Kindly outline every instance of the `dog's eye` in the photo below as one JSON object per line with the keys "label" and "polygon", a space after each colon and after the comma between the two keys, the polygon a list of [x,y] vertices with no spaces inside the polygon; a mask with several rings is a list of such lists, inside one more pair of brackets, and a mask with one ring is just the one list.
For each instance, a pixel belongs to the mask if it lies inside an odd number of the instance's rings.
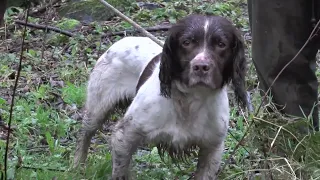
{"label": "dog's eye", "polygon": [[187,47],[188,46],[192,43],[191,42],[190,40],[185,40],[182,42],[183,46]]}
{"label": "dog's eye", "polygon": [[226,46],[225,43],[221,42],[219,42],[218,45],[220,48],[224,48]]}

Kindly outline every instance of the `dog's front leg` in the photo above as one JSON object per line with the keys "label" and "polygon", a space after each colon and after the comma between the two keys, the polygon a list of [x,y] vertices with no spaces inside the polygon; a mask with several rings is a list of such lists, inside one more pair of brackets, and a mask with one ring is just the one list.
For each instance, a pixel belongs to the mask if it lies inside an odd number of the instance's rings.
{"label": "dog's front leg", "polygon": [[224,147],[224,142],[223,142],[218,145],[214,145],[210,147],[206,146],[204,147],[200,147],[197,168],[195,175],[195,180],[216,180],[217,178],[217,173],[220,167],[222,155]]}
{"label": "dog's front leg", "polygon": [[131,179],[129,173],[130,172],[129,168],[133,153],[135,153],[139,144],[142,142],[143,138],[142,132],[138,130],[136,126],[132,124],[132,122],[130,118],[124,118],[117,124],[111,138],[112,154],[112,180],[126,180]]}

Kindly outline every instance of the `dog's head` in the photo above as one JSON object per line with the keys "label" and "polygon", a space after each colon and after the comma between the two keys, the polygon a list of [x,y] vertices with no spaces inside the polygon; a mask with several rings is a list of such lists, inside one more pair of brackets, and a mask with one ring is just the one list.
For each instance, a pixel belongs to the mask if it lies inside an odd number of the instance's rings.
{"label": "dog's head", "polygon": [[180,81],[189,87],[204,86],[213,90],[221,88],[226,84],[232,81],[238,103],[243,106],[247,106],[247,101],[245,87],[246,62],[244,50],[244,45],[240,34],[230,21],[222,17],[218,16],[190,15],[177,22],[169,31],[169,35],[166,40],[164,45],[161,60],[159,79],[160,78],[161,95],[167,97],[171,97],[171,85],[174,80]]}

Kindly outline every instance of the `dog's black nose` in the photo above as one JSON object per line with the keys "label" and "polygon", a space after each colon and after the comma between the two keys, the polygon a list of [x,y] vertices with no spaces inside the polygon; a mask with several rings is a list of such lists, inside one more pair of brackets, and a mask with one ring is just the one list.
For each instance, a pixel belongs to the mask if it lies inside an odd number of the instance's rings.
{"label": "dog's black nose", "polygon": [[200,72],[205,73],[209,71],[210,70],[210,66],[206,63],[200,62],[192,65],[194,66],[192,67],[195,72]]}

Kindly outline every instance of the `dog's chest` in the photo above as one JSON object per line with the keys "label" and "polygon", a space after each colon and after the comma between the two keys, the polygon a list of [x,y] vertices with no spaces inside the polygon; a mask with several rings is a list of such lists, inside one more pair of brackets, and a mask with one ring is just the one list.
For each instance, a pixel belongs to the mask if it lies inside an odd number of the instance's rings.
{"label": "dog's chest", "polygon": [[164,136],[167,141],[171,141],[171,143],[176,144],[180,146],[185,146],[191,144],[195,144],[209,141],[213,143],[218,142],[225,136],[227,127],[228,117],[228,113],[227,109],[223,109],[215,103],[209,99],[192,99],[187,97],[174,100],[175,101],[170,101],[164,105],[161,114],[162,114],[154,125],[158,127],[154,131],[150,133],[150,138],[156,141],[163,141]]}

